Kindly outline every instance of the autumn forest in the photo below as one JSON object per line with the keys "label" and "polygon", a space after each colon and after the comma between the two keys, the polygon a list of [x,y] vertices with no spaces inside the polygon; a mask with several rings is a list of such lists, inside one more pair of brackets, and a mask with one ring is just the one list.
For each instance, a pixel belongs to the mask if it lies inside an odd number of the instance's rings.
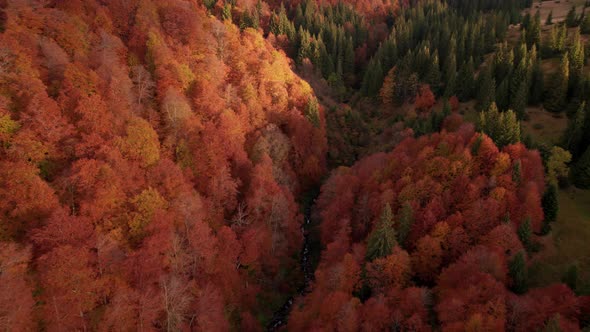
{"label": "autumn forest", "polygon": [[0,330],[14,331],[590,331],[590,2],[577,0],[59,0],[0,0]]}

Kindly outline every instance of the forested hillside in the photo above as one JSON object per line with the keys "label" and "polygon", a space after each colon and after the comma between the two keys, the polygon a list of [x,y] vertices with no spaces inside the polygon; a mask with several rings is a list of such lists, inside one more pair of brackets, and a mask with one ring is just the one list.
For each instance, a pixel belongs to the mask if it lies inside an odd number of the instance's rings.
{"label": "forested hillside", "polygon": [[4,31],[0,36],[1,202],[1,324],[4,330],[166,330],[195,329],[207,331],[259,327],[258,319],[270,314],[278,302],[297,285],[297,255],[302,241],[299,229],[302,219],[295,198],[325,173],[325,119],[311,88],[290,70],[288,57],[276,50],[255,30],[242,31],[236,26],[207,15],[201,4],[181,1],[61,1],[49,3],[10,1],[3,5]]}
{"label": "forested hillside", "polygon": [[590,189],[590,72],[588,68],[590,21],[584,1],[438,0],[0,0],[0,328],[7,331],[432,331],[578,331],[590,328],[589,211],[585,205]]}

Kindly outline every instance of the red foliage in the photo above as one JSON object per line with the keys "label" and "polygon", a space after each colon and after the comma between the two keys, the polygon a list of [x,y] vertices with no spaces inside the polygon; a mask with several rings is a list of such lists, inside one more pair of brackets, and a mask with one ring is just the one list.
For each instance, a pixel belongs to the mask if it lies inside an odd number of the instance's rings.
{"label": "red foliage", "polygon": [[[542,214],[538,188],[542,178],[542,165],[535,152],[528,152],[517,146],[509,146],[502,153],[489,137],[475,134],[471,125],[457,125],[453,133],[446,132],[405,140],[388,154],[376,154],[363,159],[350,168],[337,169],[323,186],[317,205],[322,218],[322,242],[326,247],[316,273],[316,282],[311,293],[303,298],[291,316],[289,328],[303,330],[333,326],[336,319],[332,314],[316,320],[326,309],[322,309],[322,303],[333,291],[346,292],[350,296],[363,285],[372,289],[371,297],[359,308],[354,320],[359,320],[369,329],[378,330],[385,326],[399,326],[403,330],[430,331],[426,299],[430,289],[408,288],[410,280],[421,285],[434,286],[434,307],[443,330],[455,331],[472,330],[502,331],[511,319],[512,309],[505,304],[511,296],[506,286],[509,282],[507,262],[523,248],[515,230],[522,221],[519,216],[530,215],[535,229]],[[397,247],[391,255],[364,263],[364,272],[349,276],[345,280],[358,280],[358,286],[351,288],[352,282],[345,288],[340,287],[343,268],[341,257],[356,253],[361,261],[368,241],[368,230],[372,230],[385,203],[392,207],[396,232],[400,232],[402,218],[411,224],[404,244],[408,254]],[[513,158],[518,158],[526,169],[520,183],[513,182],[511,174]],[[338,300],[330,310],[340,310],[349,297],[339,293],[331,295]],[[569,327],[570,318],[562,318],[561,324]],[[411,206],[411,215],[408,221],[406,209]],[[331,284],[325,281],[331,275]]]}
{"label": "red foliage", "polygon": [[417,110],[423,113],[426,113],[430,111],[436,102],[435,96],[428,85],[423,85],[419,87],[419,92],[415,99],[414,104]]}
{"label": "red foliage", "polygon": [[[258,329],[260,323],[252,317],[268,316],[270,309],[256,300],[269,297],[277,290],[292,292],[296,284],[286,272],[294,270],[302,239],[299,228],[302,221],[295,198],[318,182],[325,172],[325,120],[321,107],[313,124],[303,113],[314,92],[291,70],[288,58],[276,50],[256,30],[241,32],[237,26],[208,15],[199,1],[88,1],[52,1],[34,5],[11,3],[6,11],[6,30],[1,33],[0,98],[0,241],[19,243],[11,248],[0,247],[1,282],[7,288],[0,297],[0,325],[8,330],[32,330],[42,323],[47,330],[132,329],[205,330]],[[355,282],[352,259],[349,274],[343,274],[343,286],[349,293]],[[32,313],[31,285],[40,285],[39,304]],[[3,255],[13,255],[18,262],[7,260]],[[30,245],[35,255],[29,258]]]}

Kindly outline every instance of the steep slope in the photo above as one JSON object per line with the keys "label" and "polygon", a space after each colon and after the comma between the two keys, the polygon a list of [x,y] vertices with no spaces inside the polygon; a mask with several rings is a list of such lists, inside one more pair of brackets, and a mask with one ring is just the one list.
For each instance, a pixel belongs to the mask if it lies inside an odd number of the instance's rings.
{"label": "steep slope", "polygon": [[299,229],[302,219],[294,197],[318,181],[325,170],[326,143],[323,111],[318,107],[311,88],[290,70],[289,60],[253,30],[243,30],[208,15],[202,5],[194,1],[113,0],[109,1],[6,1],[0,44],[0,214],[1,324],[6,330],[46,329],[50,331],[75,330],[192,329],[209,331],[236,328],[257,330],[296,285],[298,252],[302,241]]}

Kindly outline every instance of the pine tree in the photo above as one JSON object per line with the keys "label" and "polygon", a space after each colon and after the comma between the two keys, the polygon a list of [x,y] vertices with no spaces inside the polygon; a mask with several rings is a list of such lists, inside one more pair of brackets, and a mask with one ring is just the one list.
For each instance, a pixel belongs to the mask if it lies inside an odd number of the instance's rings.
{"label": "pine tree", "polygon": [[468,63],[464,64],[461,68],[458,75],[457,84],[457,88],[456,92],[458,96],[461,101],[466,101],[472,99],[472,94],[474,83],[474,69],[473,58],[471,57]]}
{"label": "pine tree", "polygon": [[508,109],[509,105],[510,97],[510,82],[509,77],[506,77],[500,84],[497,88],[496,90],[496,94],[495,98],[497,106],[500,110],[504,110]]}
{"label": "pine tree", "polygon": [[590,15],[586,14],[585,14],[581,24],[580,26],[582,35],[583,34],[590,34]]}
{"label": "pine tree", "polygon": [[575,291],[577,289],[578,275],[578,269],[577,264],[572,264],[568,269],[562,278],[562,282],[568,286],[571,289]]}
{"label": "pine tree", "polygon": [[572,38],[572,42],[570,46],[568,51],[569,71],[569,87],[570,91],[576,90],[581,79],[583,74],[585,56],[584,55],[584,47],[579,34],[579,29],[576,30]]}
{"label": "pine tree", "polygon": [[478,107],[479,109],[486,110],[495,102],[496,95],[495,86],[496,85],[495,81],[492,77],[491,68],[481,70],[478,78],[478,82],[477,86],[480,88],[477,95]]}
{"label": "pine tree", "polygon": [[551,25],[553,24],[552,20],[553,16],[553,11],[551,10],[548,15],[545,23],[547,25]]}
{"label": "pine tree", "polygon": [[304,28],[300,26],[299,30],[298,31],[298,42],[297,61],[300,65],[303,61],[305,58],[309,58],[311,53],[311,39],[310,35],[308,31],[303,29]]}
{"label": "pine tree", "polygon": [[520,141],[520,124],[517,119],[516,114],[511,110],[509,110],[500,114],[500,134],[496,141],[499,146],[505,146],[510,144],[514,144]]}
{"label": "pine tree", "polygon": [[544,105],[546,109],[553,112],[557,112],[561,111],[565,107],[565,103],[566,99],[569,81],[569,65],[568,54],[566,53],[562,58],[560,68],[560,70],[553,76],[552,85],[548,90],[548,95]]}
{"label": "pine tree", "polygon": [[350,36],[346,41],[344,48],[343,60],[342,64],[343,68],[343,73],[346,74],[354,74],[355,57],[352,38]]}
{"label": "pine tree", "polygon": [[424,81],[430,86],[432,91],[436,95],[440,93],[441,77],[440,67],[439,62],[438,55],[435,53],[432,59],[429,64],[428,70],[425,75]]}
{"label": "pine tree", "polygon": [[270,17],[269,22],[269,28],[270,32],[276,36],[277,36],[283,33],[282,32],[280,28],[280,24],[279,17],[273,12]]}
{"label": "pine tree", "polygon": [[544,213],[545,222],[553,222],[557,219],[557,215],[559,210],[559,204],[557,194],[557,188],[555,185],[549,184],[543,196],[542,201],[542,205]]}
{"label": "pine tree", "polygon": [[526,292],[528,288],[528,276],[525,257],[525,254],[521,251],[515,255],[509,263],[509,274],[512,280],[512,285],[511,289],[518,294],[522,294]]}
{"label": "pine tree", "polygon": [[316,128],[319,127],[320,121],[319,109],[319,105],[317,99],[314,97],[310,97],[308,101],[308,103],[305,110],[305,115],[307,118]]}
{"label": "pine tree", "polygon": [[520,124],[516,118],[515,113],[511,110],[500,113],[495,103],[494,102],[486,112],[481,112],[478,124],[479,129],[490,137],[500,147],[516,143],[520,141]]}
{"label": "pine tree", "polygon": [[414,221],[413,212],[412,206],[408,203],[403,205],[400,214],[397,220],[397,232],[398,238],[397,236],[398,243],[403,246],[408,235],[411,229],[412,225]]}
{"label": "pine tree", "polygon": [[590,189],[590,145],[581,157],[574,166],[572,170],[572,175],[576,186],[583,189]]}
{"label": "pine tree", "polygon": [[526,119],[526,110],[528,91],[527,84],[524,82],[522,82],[519,87],[516,94],[511,102],[511,107],[515,112],[519,120]]}
{"label": "pine tree", "polygon": [[544,76],[543,71],[540,66],[540,61],[534,61],[532,69],[530,87],[529,97],[529,102],[534,105],[541,103],[542,101],[544,89]]}
{"label": "pine tree", "polygon": [[567,27],[575,27],[579,24],[578,23],[576,12],[576,7],[577,6],[573,5],[572,6],[566,17],[566,20],[565,20]]}
{"label": "pine tree", "polygon": [[582,141],[584,133],[584,126],[586,122],[586,103],[582,102],[573,117],[570,119],[567,130],[566,130],[563,141],[563,146],[570,151],[574,155],[579,155],[580,151],[582,147]]}
{"label": "pine tree", "polygon": [[222,20],[227,20],[231,21],[232,19],[232,8],[231,4],[227,3],[223,6],[222,13]]}
{"label": "pine tree", "polygon": [[444,95],[447,98],[455,94],[456,83],[457,71],[457,67],[456,56],[453,47],[452,51],[447,58],[445,63],[444,74],[444,80],[446,83]]}
{"label": "pine tree", "polygon": [[393,216],[390,205],[387,203],[382,212],[379,220],[375,228],[369,237],[367,245],[366,260],[371,261],[377,258],[385,257],[391,254],[396,244],[396,233],[393,224]]}
{"label": "pine tree", "polygon": [[520,160],[520,159],[514,163],[512,175],[512,180],[515,184],[520,185],[522,178],[522,164]]}
{"label": "pine tree", "polygon": [[532,235],[531,222],[529,217],[527,217],[527,218],[518,228],[517,232],[518,236],[525,248],[530,248],[531,246]]}
{"label": "pine tree", "polygon": [[537,9],[537,11],[533,20],[531,21],[530,28],[527,28],[526,41],[527,44],[530,48],[534,45],[540,45],[541,37],[541,24],[540,13]]}

